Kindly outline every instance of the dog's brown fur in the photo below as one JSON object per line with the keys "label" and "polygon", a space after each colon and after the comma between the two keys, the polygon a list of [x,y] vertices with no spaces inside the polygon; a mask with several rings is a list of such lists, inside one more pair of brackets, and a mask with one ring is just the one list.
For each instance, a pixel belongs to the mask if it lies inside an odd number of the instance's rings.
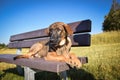
{"label": "dog's brown fur", "polygon": [[72,35],[73,33],[73,32],[70,27],[69,25],[65,24],[62,22],[58,22],[54,23],[51,25],[50,26],[47,30],[46,28],[46,31],[50,37],[51,38],[47,41],[46,39],[46,41],[38,42],[32,45],[28,53],[24,55],[19,55],[15,57],[14,56],[14,60],[21,58],[39,57],[43,57],[46,60],[61,61],[63,61],[69,64],[70,66],[79,68],[81,67],[81,63],[75,54],[71,53],[70,54],[70,50],[72,43],[69,37],[68,36],[68,35]]}

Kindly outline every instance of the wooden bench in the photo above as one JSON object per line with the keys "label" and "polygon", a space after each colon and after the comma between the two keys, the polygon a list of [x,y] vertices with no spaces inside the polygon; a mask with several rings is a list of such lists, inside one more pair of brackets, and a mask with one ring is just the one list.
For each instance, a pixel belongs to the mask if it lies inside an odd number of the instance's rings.
{"label": "wooden bench", "polygon": [[[38,41],[40,41],[44,40],[49,39],[49,36],[43,31],[46,29],[41,29],[39,30],[33,31],[20,34],[14,35],[13,34],[10,38],[10,43],[8,45],[9,48],[17,48],[17,54],[0,54],[0,62],[5,62],[15,64],[20,66],[24,66],[24,70],[25,80],[33,80],[35,79],[34,74],[39,71],[37,70],[44,71],[48,71],[58,73],[60,73],[61,79],[67,80],[67,76],[66,71],[70,69],[70,68],[65,62],[45,61],[45,60],[41,58],[25,59],[19,59],[14,61],[13,58],[15,56],[21,54],[22,47],[23,48],[29,48],[30,46]],[[73,46],[77,47],[90,46],[90,41],[91,37],[89,33],[87,32],[91,32],[91,21],[89,20],[82,20],[84,21],[80,21],[67,24],[70,25],[70,26],[74,32],[75,33],[71,36],[70,37],[72,41],[72,46],[75,47]],[[82,64],[84,64],[88,62],[88,61],[87,57],[80,57],[79,59],[81,60]]]}

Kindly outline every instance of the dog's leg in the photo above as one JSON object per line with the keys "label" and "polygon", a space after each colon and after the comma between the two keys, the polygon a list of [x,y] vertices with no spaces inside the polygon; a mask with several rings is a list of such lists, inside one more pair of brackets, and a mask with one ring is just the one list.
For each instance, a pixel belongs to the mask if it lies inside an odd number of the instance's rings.
{"label": "dog's leg", "polygon": [[22,58],[30,58],[32,54],[30,52],[28,53],[23,55],[19,55],[13,58],[14,60]]}
{"label": "dog's leg", "polygon": [[69,59],[67,59],[66,63],[67,63],[72,67],[81,68],[82,66],[82,64],[78,58],[74,53],[69,53]]}
{"label": "dog's leg", "polygon": [[47,56],[43,58],[46,60],[55,61],[65,62],[65,57],[62,55],[57,55],[57,53],[55,52],[48,52]]}
{"label": "dog's leg", "polygon": [[82,64],[78,58],[74,53],[70,53],[68,58],[68,55],[67,57],[64,55],[57,55],[57,53],[55,52],[48,52],[47,56],[43,58],[46,60],[51,61],[56,61],[65,62],[71,66],[71,67],[75,67],[79,69],[80,68],[82,67]]}
{"label": "dog's leg", "polygon": [[19,55],[13,58],[14,60],[22,58],[29,58],[35,56],[36,53],[42,49],[43,45],[39,43],[34,43],[36,44],[32,45],[28,53],[23,55]]}
{"label": "dog's leg", "polygon": [[[57,55],[57,53],[55,52],[48,52],[47,56],[43,58],[46,60],[52,61],[56,61],[65,62],[68,64],[72,67],[81,68],[82,64],[78,58],[74,53],[70,53],[67,57],[64,55]],[[69,57],[68,58],[68,56],[69,56]]]}

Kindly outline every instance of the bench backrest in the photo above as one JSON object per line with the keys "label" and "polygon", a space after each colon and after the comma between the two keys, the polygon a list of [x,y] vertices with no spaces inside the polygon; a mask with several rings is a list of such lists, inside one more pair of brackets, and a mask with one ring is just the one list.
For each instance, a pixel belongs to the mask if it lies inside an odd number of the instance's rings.
{"label": "bench backrest", "polygon": [[[43,29],[42,29],[29,32],[19,34],[11,36],[10,39],[10,43],[8,45],[9,48],[25,48],[32,47],[30,46],[38,41],[41,41],[47,39],[49,39],[49,37],[45,32],[44,30],[47,28]],[[75,33],[71,36],[70,37],[72,41],[72,46],[90,46],[90,40],[91,42],[90,34],[87,32],[91,32],[91,21],[89,20],[85,20],[76,22],[68,23],[68,26],[69,24],[71,28],[73,31]]]}

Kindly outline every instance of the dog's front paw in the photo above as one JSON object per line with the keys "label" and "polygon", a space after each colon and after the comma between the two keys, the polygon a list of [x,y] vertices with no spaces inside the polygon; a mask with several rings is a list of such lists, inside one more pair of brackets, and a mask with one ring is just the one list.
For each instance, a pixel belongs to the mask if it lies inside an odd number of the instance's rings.
{"label": "dog's front paw", "polygon": [[80,69],[82,67],[82,63],[81,62],[75,54],[70,54],[68,59],[66,61],[67,65],[68,63],[72,68],[76,67],[74,68]]}
{"label": "dog's front paw", "polygon": [[70,58],[66,60],[67,65],[68,63],[72,68],[76,67],[74,68],[80,69],[82,66],[82,64],[78,58],[77,57],[75,58]]}

